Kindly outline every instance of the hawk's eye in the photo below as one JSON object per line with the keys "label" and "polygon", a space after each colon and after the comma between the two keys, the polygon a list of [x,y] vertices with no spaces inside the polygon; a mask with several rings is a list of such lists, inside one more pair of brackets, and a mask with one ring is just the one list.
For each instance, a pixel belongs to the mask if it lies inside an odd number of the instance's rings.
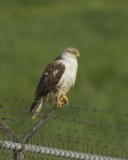
{"label": "hawk's eye", "polygon": [[72,53],[76,54],[75,50],[74,52],[73,50]]}

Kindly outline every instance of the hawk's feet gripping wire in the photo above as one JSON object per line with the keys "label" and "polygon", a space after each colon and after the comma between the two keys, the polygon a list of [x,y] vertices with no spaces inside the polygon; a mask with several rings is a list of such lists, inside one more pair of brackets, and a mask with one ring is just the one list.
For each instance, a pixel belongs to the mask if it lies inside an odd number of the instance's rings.
{"label": "hawk's feet gripping wire", "polygon": [[65,104],[68,104],[68,97],[67,96],[63,96],[59,99],[58,97],[56,105],[57,108],[63,108],[61,107]]}
{"label": "hawk's feet gripping wire", "polygon": [[58,108],[62,108],[62,107],[64,103],[59,99],[57,99],[56,107]]}
{"label": "hawk's feet gripping wire", "polygon": [[61,102],[64,104],[68,104],[68,97],[66,96],[62,96],[61,98]]}

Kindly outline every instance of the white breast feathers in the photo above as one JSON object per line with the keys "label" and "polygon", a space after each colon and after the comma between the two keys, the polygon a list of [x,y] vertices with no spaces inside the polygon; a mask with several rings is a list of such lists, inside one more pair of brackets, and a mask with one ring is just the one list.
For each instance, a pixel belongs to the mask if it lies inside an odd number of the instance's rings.
{"label": "white breast feathers", "polygon": [[65,93],[62,94],[66,94],[69,90],[70,88],[74,86],[76,78],[77,71],[78,65],[77,60],[72,58],[68,58],[70,57],[66,58],[62,60],[61,59],[61,64],[62,62],[64,66],[65,64],[65,70],[57,86],[60,86],[61,90]]}

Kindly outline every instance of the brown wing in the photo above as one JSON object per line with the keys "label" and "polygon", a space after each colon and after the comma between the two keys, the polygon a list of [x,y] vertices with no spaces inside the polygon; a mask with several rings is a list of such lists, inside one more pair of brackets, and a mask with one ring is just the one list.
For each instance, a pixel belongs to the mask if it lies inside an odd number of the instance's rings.
{"label": "brown wing", "polygon": [[58,60],[55,60],[46,67],[42,76],[38,84],[36,89],[35,96],[36,99],[40,99],[42,97],[48,96],[47,95],[51,90],[55,89],[56,86],[60,80],[61,77],[65,70],[65,66]]}

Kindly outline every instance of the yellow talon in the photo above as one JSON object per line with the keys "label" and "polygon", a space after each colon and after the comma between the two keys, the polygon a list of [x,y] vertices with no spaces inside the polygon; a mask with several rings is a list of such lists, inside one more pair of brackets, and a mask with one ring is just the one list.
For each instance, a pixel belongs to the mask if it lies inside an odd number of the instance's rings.
{"label": "yellow talon", "polygon": [[61,107],[65,104],[68,104],[68,97],[67,96],[63,96],[59,99],[58,97],[56,105],[57,108],[63,108]]}
{"label": "yellow talon", "polygon": [[61,102],[64,104],[68,104],[68,97],[67,96],[64,96],[61,98]]}
{"label": "yellow talon", "polygon": [[58,98],[56,106],[58,108],[62,108],[62,106],[64,103],[60,100]]}

